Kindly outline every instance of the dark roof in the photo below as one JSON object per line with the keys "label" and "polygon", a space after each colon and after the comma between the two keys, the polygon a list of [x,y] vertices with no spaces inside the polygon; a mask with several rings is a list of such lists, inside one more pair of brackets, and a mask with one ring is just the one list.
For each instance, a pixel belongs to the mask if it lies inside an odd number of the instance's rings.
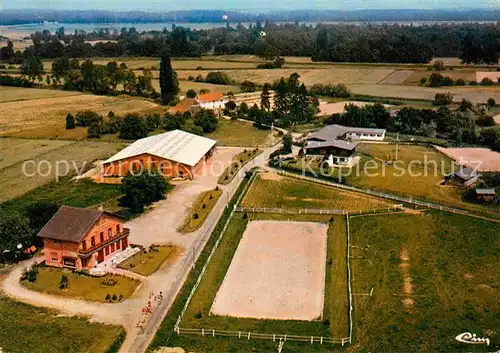
{"label": "dark roof", "polygon": [[490,195],[495,196],[496,194],[496,193],[495,189],[485,189],[478,188],[475,190],[476,194],[481,195]]}
{"label": "dark roof", "polygon": [[337,139],[347,133],[353,133],[376,134],[382,134],[387,131],[384,129],[368,128],[348,127],[336,124],[331,125],[327,125],[327,126],[308,137],[308,139],[316,139],[325,141]]}
{"label": "dark roof", "polygon": [[79,243],[88,232],[94,224],[103,214],[107,214],[119,218],[119,217],[100,210],[96,210],[66,206],[62,206],[43,228],[42,228],[38,234],[39,237],[66,241],[70,242]]}
{"label": "dark roof", "polygon": [[356,142],[352,142],[341,140],[333,140],[331,141],[323,141],[321,142],[309,141],[305,147],[306,151],[308,149],[313,149],[327,147],[332,147],[351,151],[355,149],[358,145],[360,143]]}
{"label": "dark roof", "polygon": [[455,176],[466,181],[471,179],[475,177],[479,177],[480,175],[472,168],[468,168],[470,167],[466,168],[462,168],[458,171],[454,173],[454,177]]}

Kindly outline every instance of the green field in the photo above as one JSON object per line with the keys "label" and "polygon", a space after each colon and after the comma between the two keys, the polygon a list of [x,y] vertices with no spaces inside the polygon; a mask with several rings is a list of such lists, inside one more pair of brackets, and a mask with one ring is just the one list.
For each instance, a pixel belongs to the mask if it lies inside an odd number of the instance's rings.
{"label": "green field", "polygon": [[256,178],[253,185],[245,197],[242,203],[244,207],[260,207],[294,209],[306,208],[313,209],[329,209],[354,211],[359,210],[367,210],[377,208],[385,208],[393,203],[373,197],[369,197],[356,193],[340,190],[322,185],[276,175],[263,173]]}
{"label": "green field", "polygon": [[[95,160],[109,157],[125,146],[119,143],[110,143],[86,141],[76,142],[44,140],[33,140],[4,138],[0,140],[0,145],[2,153],[0,161],[0,203],[22,195],[36,188],[52,181],[56,181],[56,176],[76,175],[78,171],[90,169]],[[62,194],[57,197],[64,197]]]}
{"label": "green field", "polygon": [[[92,277],[88,275],[75,273],[69,270],[62,270],[57,268],[45,267],[39,267],[36,281],[30,282],[26,280],[21,282],[23,285],[32,290],[64,297],[99,302],[108,302],[107,295],[120,297],[125,300],[132,295],[140,283],[139,281],[125,277],[109,274],[104,277]],[[68,285],[66,290],[60,290],[60,282],[63,274],[67,276],[68,280]],[[108,285],[106,281],[112,281],[116,284]]]}
{"label": "green field", "polygon": [[[418,215],[389,215],[351,218],[351,239],[353,286],[353,293],[369,293],[373,287],[373,296],[355,296],[354,325],[355,341],[349,352],[484,352],[497,350],[500,337],[500,323],[498,293],[500,286],[500,254],[498,246],[491,246],[500,242],[500,225],[463,216],[434,212]],[[489,337],[493,343],[491,347],[460,344],[453,339],[457,334],[469,331],[475,333],[480,337]],[[403,254],[407,255],[406,266],[404,259]]]}
{"label": "green field", "polygon": [[239,121],[233,121],[224,119],[220,119],[219,124],[216,131],[206,135],[206,137],[217,140],[219,145],[247,147],[262,147],[268,145],[272,140],[270,130],[263,130],[255,128],[251,123]]}
{"label": "green field", "polygon": [[218,200],[222,194],[222,190],[217,187],[217,188],[213,190],[209,190],[201,193],[196,200],[191,206],[188,211],[185,218],[184,223],[179,230],[180,232],[185,233],[189,233],[194,231],[198,229],[205,221],[208,216],[211,212]]}
{"label": "green field", "polygon": [[4,296],[0,296],[0,340],[3,351],[11,353],[45,353],[49,352],[54,353],[108,353],[110,347],[120,336],[124,336],[125,332],[122,327],[92,323],[83,318],[59,316],[57,312],[32,306],[14,301]]}
{"label": "green field", "polygon": [[150,276],[162,267],[167,262],[175,257],[179,249],[177,246],[171,245],[164,246],[152,246],[148,249],[145,249],[129,258],[119,264],[120,268],[134,272],[144,276]]}

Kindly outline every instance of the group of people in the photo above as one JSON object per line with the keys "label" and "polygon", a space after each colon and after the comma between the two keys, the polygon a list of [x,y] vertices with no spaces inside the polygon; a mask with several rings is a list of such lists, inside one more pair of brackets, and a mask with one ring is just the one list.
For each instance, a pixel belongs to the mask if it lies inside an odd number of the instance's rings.
{"label": "group of people", "polygon": [[137,323],[136,327],[142,328],[146,322],[148,318],[148,315],[153,313],[154,309],[158,306],[156,305],[163,300],[163,292],[161,291],[157,294],[155,295],[154,291],[151,291],[148,298],[148,302],[146,306],[141,309],[141,316],[138,323]]}

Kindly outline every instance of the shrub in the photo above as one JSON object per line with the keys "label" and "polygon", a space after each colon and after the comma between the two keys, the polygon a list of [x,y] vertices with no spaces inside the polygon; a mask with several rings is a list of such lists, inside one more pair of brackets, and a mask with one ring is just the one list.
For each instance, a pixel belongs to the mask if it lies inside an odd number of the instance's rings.
{"label": "shrub", "polygon": [[209,72],[205,78],[205,82],[215,84],[230,85],[232,82],[231,78],[225,73],[220,71],[217,71],[213,72]]}
{"label": "shrub", "polygon": [[106,301],[109,301],[111,298],[110,294],[108,293],[105,298]]}
{"label": "shrub", "polygon": [[244,80],[240,85],[240,88],[241,92],[247,93],[248,92],[255,92],[257,89],[256,84],[253,82],[248,80]]}
{"label": "shrub", "polygon": [[484,115],[479,117],[478,117],[475,122],[477,126],[488,127],[494,126],[497,124],[492,116]]}
{"label": "shrub", "polygon": [[442,85],[440,86],[453,86],[454,84],[454,80],[447,76],[445,77],[443,77],[440,84]]}
{"label": "shrub", "polygon": [[87,137],[90,138],[100,138],[102,133],[101,126],[101,124],[99,123],[92,123],[87,129]]}
{"label": "shrub", "polygon": [[428,79],[429,86],[434,87],[438,87],[440,86],[443,79],[443,77],[442,75],[437,73],[434,73],[430,75]]}
{"label": "shrub", "polygon": [[138,139],[142,138],[147,137],[149,131],[148,127],[144,118],[139,116],[135,114],[128,114],[121,120],[119,132],[119,137],[123,139]]}
{"label": "shrub", "polygon": [[118,298],[116,294],[113,294],[112,298],[110,298],[114,301],[116,301]]}
{"label": "shrub", "polygon": [[70,113],[68,113],[66,117],[66,129],[75,129],[76,125],[75,124],[75,120],[74,116]]}
{"label": "shrub", "polygon": [[317,96],[339,97],[348,98],[351,94],[350,90],[343,84],[314,84],[309,90],[310,94]]}
{"label": "shrub", "polygon": [[427,77],[423,77],[420,79],[420,83],[421,85],[425,85],[425,84],[427,81]]}
{"label": "shrub", "polygon": [[470,81],[469,85],[474,86],[478,85],[477,84],[477,82],[475,81]]}
{"label": "shrub", "polygon": [[489,98],[487,101],[487,106],[491,108],[491,107],[495,107],[496,106],[496,102],[494,98]]}
{"label": "shrub", "polygon": [[82,111],[77,113],[75,118],[77,126],[88,127],[93,124],[96,123],[101,124],[103,121],[103,117],[97,113],[93,111],[89,110],[85,110],[87,111]]}
{"label": "shrub", "polygon": [[465,82],[462,78],[458,78],[455,82],[455,85],[458,86],[465,86],[466,83]]}
{"label": "shrub", "polygon": [[197,75],[195,79],[195,82],[203,82],[204,80],[203,76],[201,75]]}
{"label": "shrub", "polygon": [[436,93],[435,96],[433,104],[436,105],[447,105],[452,103],[453,99],[453,95],[449,92],[447,93]]}
{"label": "shrub", "polygon": [[198,310],[195,315],[196,320],[197,319],[201,319],[203,316],[201,310]]}
{"label": "shrub", "polygon": [[195,90],[191,89],[189,89],[186,93],[186,97],[189,98],[195,98],[196,96],[197,95]]}
{"label": "shrub", "polygon": [[103,280],[101,283],[104,285],[109,286],[113,286],[117,284],[118,282],[117,280],[112,278],[110,278]]}
{"label": "shrub", "polygon": [[193,215],[193,219],[198,219],[199,217],[198,213],[194,213]]}
{"label": "shrub", "polygon": [[464,98],[461,102],[459,108],[460,111],[464,112],[468,110],[473,111],[474,111],[474,105],[468,100]]}
{"label": "shrub", "polygon": [[195,79],[196,78],[192,75],[189,75],[188,78],[189,81],[194,81]]}
{"label": "shrub", "polygon": [[486,77],[482,79],[480,83],[481,85],[490,86],[494,84],[494,83],[490,78]]}

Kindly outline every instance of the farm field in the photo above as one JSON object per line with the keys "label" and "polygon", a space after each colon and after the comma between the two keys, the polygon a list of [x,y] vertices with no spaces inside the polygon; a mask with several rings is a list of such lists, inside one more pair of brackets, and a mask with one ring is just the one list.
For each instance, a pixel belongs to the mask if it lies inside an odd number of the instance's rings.
{"label": "farm field", "polygon": [[[210,92],[219,92],[225,94],[229,92],[238,93],[240,90],[239,86],[233,85],[219,85],[207,83],[182,80],[178,82],[181,92],[185,94],[187,90],[192,89],[199,93],[200,90],[204,89]],[[155,79],[154,84],[159,86],[158,87],[154,86],[156,90],[160,91],[159,85],[159,81]]]}
{"label": "farm field", "polygon": [[59,316],[57,312],[17,302],[4,296],[0,296],[0,325],[2,329],[0,333],[0,339],[4,352],[59,353],[85,353],[89,352],[102,353],[109,352],[110,347],[119,337],[126,335],[122,327],[92,323],[83,318]]}
{"label": "farm field", "polygon": [[[126,299],[132,295],[138,286],[140,282],[136,280],[122,276],[108,274],[104,277],[93,277],[88,275],[75,273],[70,270],[64,270],[56,268],[46,267],[39,267],[36,281],[30,282],[26,280],[21,282],[24,286],[31,290],[54,295],[84,300],[100,302],[108,302],[106,298],[108,294],[112,297],[114,295],[119,298]],[[61,278],[63,274],[67,276],[68,280],[67,290],[61,290],[60,287]],[[106,284],[105,281],[113,281],[113,285]]]}
{"label": "farm field", "polygon": [[242,201],[243,207],[260,207],[294,209],[306,208],[315,209],[358,210],[366,210],[376,208],[386,208],[392,204],[390,202],[374,197],[367,197],[363,195],[351,192],[326,187],[322,185],[285,177],[272,173],[263,173],[256,177],[254,183]]}
{"label": "farm field", "polygon": [[[307,85],[311,85],[317,83],[343,83],[347,84],[360,83],[371,83],[376,84],[392,73],[394,70],[390,68],[366,67],[335,67],[331,68],[293,68],[271,69],[239,70],[233,70],[227,69],[222,71],[226,72],[235,82],[241,82],[245,80],[249,80],[259,84],[270,83],[283,77],[287,77],[293,73],[297,72],[301,76],[301,80]],[[195,76],[199,74],[205,76],[210,71],[189,71],[187,70],[178,72],[179,79],[186,79],[190,76]]]}
{"label": "farm field", "polygon": [[[51,181],[56,180],[56,175],[63,176],[76,174],[77,170],[86,170],[91,167],[94,161],[100,159],[108,157],[121,149],[124,145],[117,143],[93,142],[89,141],[75,142],[68,143],[59,141],[30,140],[10,139],[0,139],[3,146],[2,153],[4,167],[0,171],[0,203],[21,195]],[[25,154],[20,154],[18,148],[22,148]],[[29,150],[29,146],[41,148]],[[13,142],[12,146],[7,143]]]}
{"label": "farm field", "polygon": [[[70,112],[74,114],[80,111],[87,110],[93,110],[106,115],[110,110],[118,114],[158,110],[160,106],[152,102],[142,99],[123,96],[114,97],[83,94],[79,94],[74,92],[68,96],[68,92],[57,90],[49,90],[28,88],[6,87],[2,87],[2,92],[7,92],[10,96],[17,94],[20,99],[27,96],[26,100],[4,102],[0,103],[0,108],[2,112],[0,119],[0,135],[4,135],[22,132],[27,135],[33,134],[37,135],[37,129],[41,129],[45,131],[52,126],[64,128],[65,124],[65,116]],[[46,92],[55,95],[51,98],[31,98],[38,97]]]}
{"label": "farm field", "polygon": [[57,90],[47,89],[25,88],[2,86],[1,89],[0,99],[0,103],[40,99],[80,96],[83,94],[79,92]]}
{"label": "farm field", "polygon": [[438,88],[414,86],[394,85],[362,84],[352,84],[349,87],[354,94],[368,95],[382,97],[395,97],[405,99],[433,100],[436,93],[444,93],[451,92],[454,96],[454,101],[459,102],[464,98],[469,100],[474,103],[486,103],[488,98],[493,98],[498,101],[500,100],[500,87],[471,86],[469,87],[446,87]]}
{"label": "farm field", "polygon": [[[354,342],[348,352],[470,352],[485,352],[498,349],[500,318],[497,314],[500,310],[498,292],[500,274],[499,249],[491,244],[500,241],[500,225],[464,216],[435,212],[414,215],[402,214],[362,217],[350,217],[353,293],[370,293],[373,287],[373,296],[354,295]],[[467,331],[476,333],[479,337],[488,337],[494,343],[489,347],[482,345],[473,347],[455,342],[456,334]]]}
{"label": "farm field", "polygon": [[435,147],[440,151],[454,160],[475,169],[478,171],[500,171],[500,153],[486,148],[449,148]]}

